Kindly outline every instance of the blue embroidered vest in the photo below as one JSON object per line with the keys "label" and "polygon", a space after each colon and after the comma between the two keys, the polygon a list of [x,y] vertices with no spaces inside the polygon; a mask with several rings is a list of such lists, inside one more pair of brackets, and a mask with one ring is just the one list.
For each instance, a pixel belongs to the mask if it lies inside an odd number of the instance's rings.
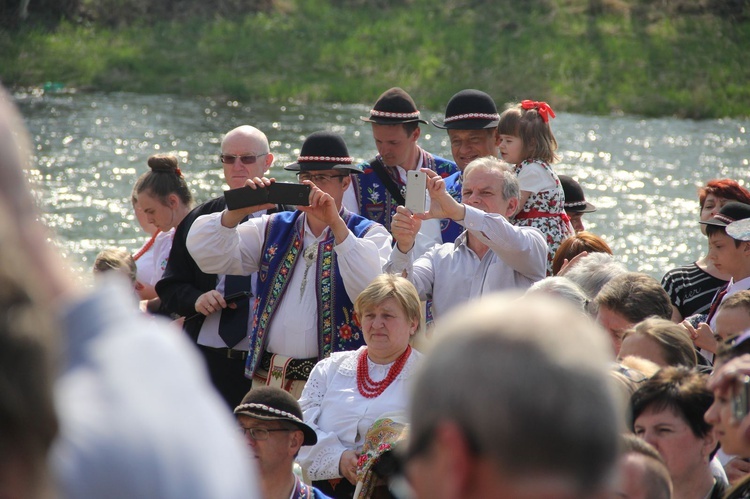
{"label": "blue embroidered vest", "polygon": [[[300,211],[274,213],[267,223],[257,282],[257,295],[250,337],[249,353],[245,370],[246,376],[251,377],[257,368],[264,350],[268,328],[284,294],[296,261],[303,247],[303,222]],[[354,319],[353,303],[349,298],[338,270],[334,248],[334,235],[327,229],[327,238],[319,243],[315,271],[317,292],[318,350],[319,359],[327,357],[333,352],[355,350],[364,344],[364,339],[358,323]],[[361,239],[375,223],[345,210],[341,216],[354,236]]]}
{"label": "blue embroidered vest", "polygon": [[[375,171],[371,163],[363,163],[361,166],[365,172],[359,175],[352,175],[353,181],[353,186],[361,216],[381,224],[390,232],[392,216],[396,213],[397,204],[392,198],[390,193]],[[422,155],[422,164],[424,168],[428,168],[434,171],[444,178],[451,176],[458,173],[455,163],[441,157],[433,155],[419,148]],[[453,242],[463,228],[454,222],[447,220],[441,220],[441,229],[443,237],[443,242]],[[399,188],[403,189],[404,185],[395,167],[386,167],[379,155],[372,161],[379,161],[388,173],[390,177]],[[449,227],[455,225],[459,230],[453,235],[455,229],[447,232],[443,230],[444,226]],[[459,190],[459,197],[454,199],[460,200],[460,187]]]}
{"label": "blue embroidered vest", "polygon": [[[443,242],[454,242],[457,237],[464,231],[464,227],[450,219],[442,219],[440,225]],[[449,176],[444,179],[447,191],[456,201],[460,203],[462,199],[462,172],[456,171],[455,173]]]}

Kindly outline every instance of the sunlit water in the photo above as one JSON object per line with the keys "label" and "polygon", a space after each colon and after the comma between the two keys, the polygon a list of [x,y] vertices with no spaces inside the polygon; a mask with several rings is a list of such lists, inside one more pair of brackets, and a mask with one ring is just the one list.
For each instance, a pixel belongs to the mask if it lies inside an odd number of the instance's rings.
{"label": "sunlit water", "polygon": [[[58,234],[61,246],[75,268],[87,272],[99,250],[112,245],[135,250],[146,240],[133,216],[130,195],[134,180],[147,169],[147,156],[157,152],[175,153],[182,159],[181,167],[199,203],[219,195],[225,187],[218,157],[221,134],[241,124],[252,124],[267,133],[276,159],[270,175],[290,181],[293,177],[281,167],[295,161],[305,135],[327,128],[343,135],[354,158],[371,159],[375,150],[369,126],[358,118],[368,114],[368,106],[285,102],[243,103],[213,99],[118,94],[20,94],[16,95],[36,147],[35,168],[31,173],[47,224]],[[697,188],[712,177],[731,177],[746,185],[750,159],[748,140],[749,120],[694,121],[671,119],[642,119],[635,117],[595,117],[561,113],[552,123],[563,159],[555,167],[557,171],[578,178],[588,198],[599,210],[583,217],[588,229],[604,237],[630,269],[646,272],[658,278],[669,268],[696,260],[707,245],[698,228]],[[422,127],[421,145],[435,154],[451,158],[446,131],[428,125]],[[428,117],[440,116],[438,111],[422,113]]]}

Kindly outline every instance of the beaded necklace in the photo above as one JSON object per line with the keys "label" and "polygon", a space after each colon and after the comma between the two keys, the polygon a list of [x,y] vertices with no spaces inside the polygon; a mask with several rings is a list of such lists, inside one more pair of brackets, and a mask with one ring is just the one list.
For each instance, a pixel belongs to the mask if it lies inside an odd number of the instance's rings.
{"label": "beaded necklace", "polygon": [[144,254],[150,250],[154,243],[157,236],[161,231],[158,228],[155,233],[154,233],[149,241],[134,255],[133,254],[133,258],[136,262]]}
{"label": "beaded necklace", "polygon": [[396,360],[390,368],[386,376],[383,380],[376,382],[371,379],[369,375],[367,356],[367,347],[359,354],[357,364],[357,386],[361,395],[367,398],[374,398],[380,395],[396,378],[402,370],[411,353],[412,347],[409,345],[405,351]]}

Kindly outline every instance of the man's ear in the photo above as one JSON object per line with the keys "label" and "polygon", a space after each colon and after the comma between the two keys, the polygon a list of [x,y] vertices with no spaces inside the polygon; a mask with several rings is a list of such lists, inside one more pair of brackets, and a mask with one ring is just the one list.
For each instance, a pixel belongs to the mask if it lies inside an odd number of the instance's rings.
{"label": "man's ear", "polygon": [[518,209],[519,205],[519,199],[515,197],[510,199],[505,215],[506,218],[510,218],[514,216]]}
{"label": "man's ear", "polygon": [[471,450],[464,432],[454,422],[443,422],[435,430],[435,444],[434,448],[437,455],[437,467],[435,471],[444,477],[447,490],[445,497],[464,497],[473,486],[476,457]]}
{"label": "man's ear", "polygon": [[265,166],[267,171],[272,165],[274,160],[274,155],[269,151],[266,156]]}
{"label": "man's ear", "polygon": [[304,435],[302,430],[295,431],[289,432],[290,436],[289,442],[289,446],[290,456],[296,456],[299,450],[303,443],[304,439]]}

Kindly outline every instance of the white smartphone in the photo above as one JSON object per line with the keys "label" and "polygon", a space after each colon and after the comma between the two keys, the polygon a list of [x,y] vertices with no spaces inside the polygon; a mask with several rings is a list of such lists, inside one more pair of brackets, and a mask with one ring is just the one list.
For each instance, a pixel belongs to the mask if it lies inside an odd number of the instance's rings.
{"label": "white smartphone", "polygon": [[426,205],[426,174],[419,170],[412,170],[407,172],[407,176],[405,200],[405,207],[412,212],[412,214],[421,213],[419,214],[425,213]]}

